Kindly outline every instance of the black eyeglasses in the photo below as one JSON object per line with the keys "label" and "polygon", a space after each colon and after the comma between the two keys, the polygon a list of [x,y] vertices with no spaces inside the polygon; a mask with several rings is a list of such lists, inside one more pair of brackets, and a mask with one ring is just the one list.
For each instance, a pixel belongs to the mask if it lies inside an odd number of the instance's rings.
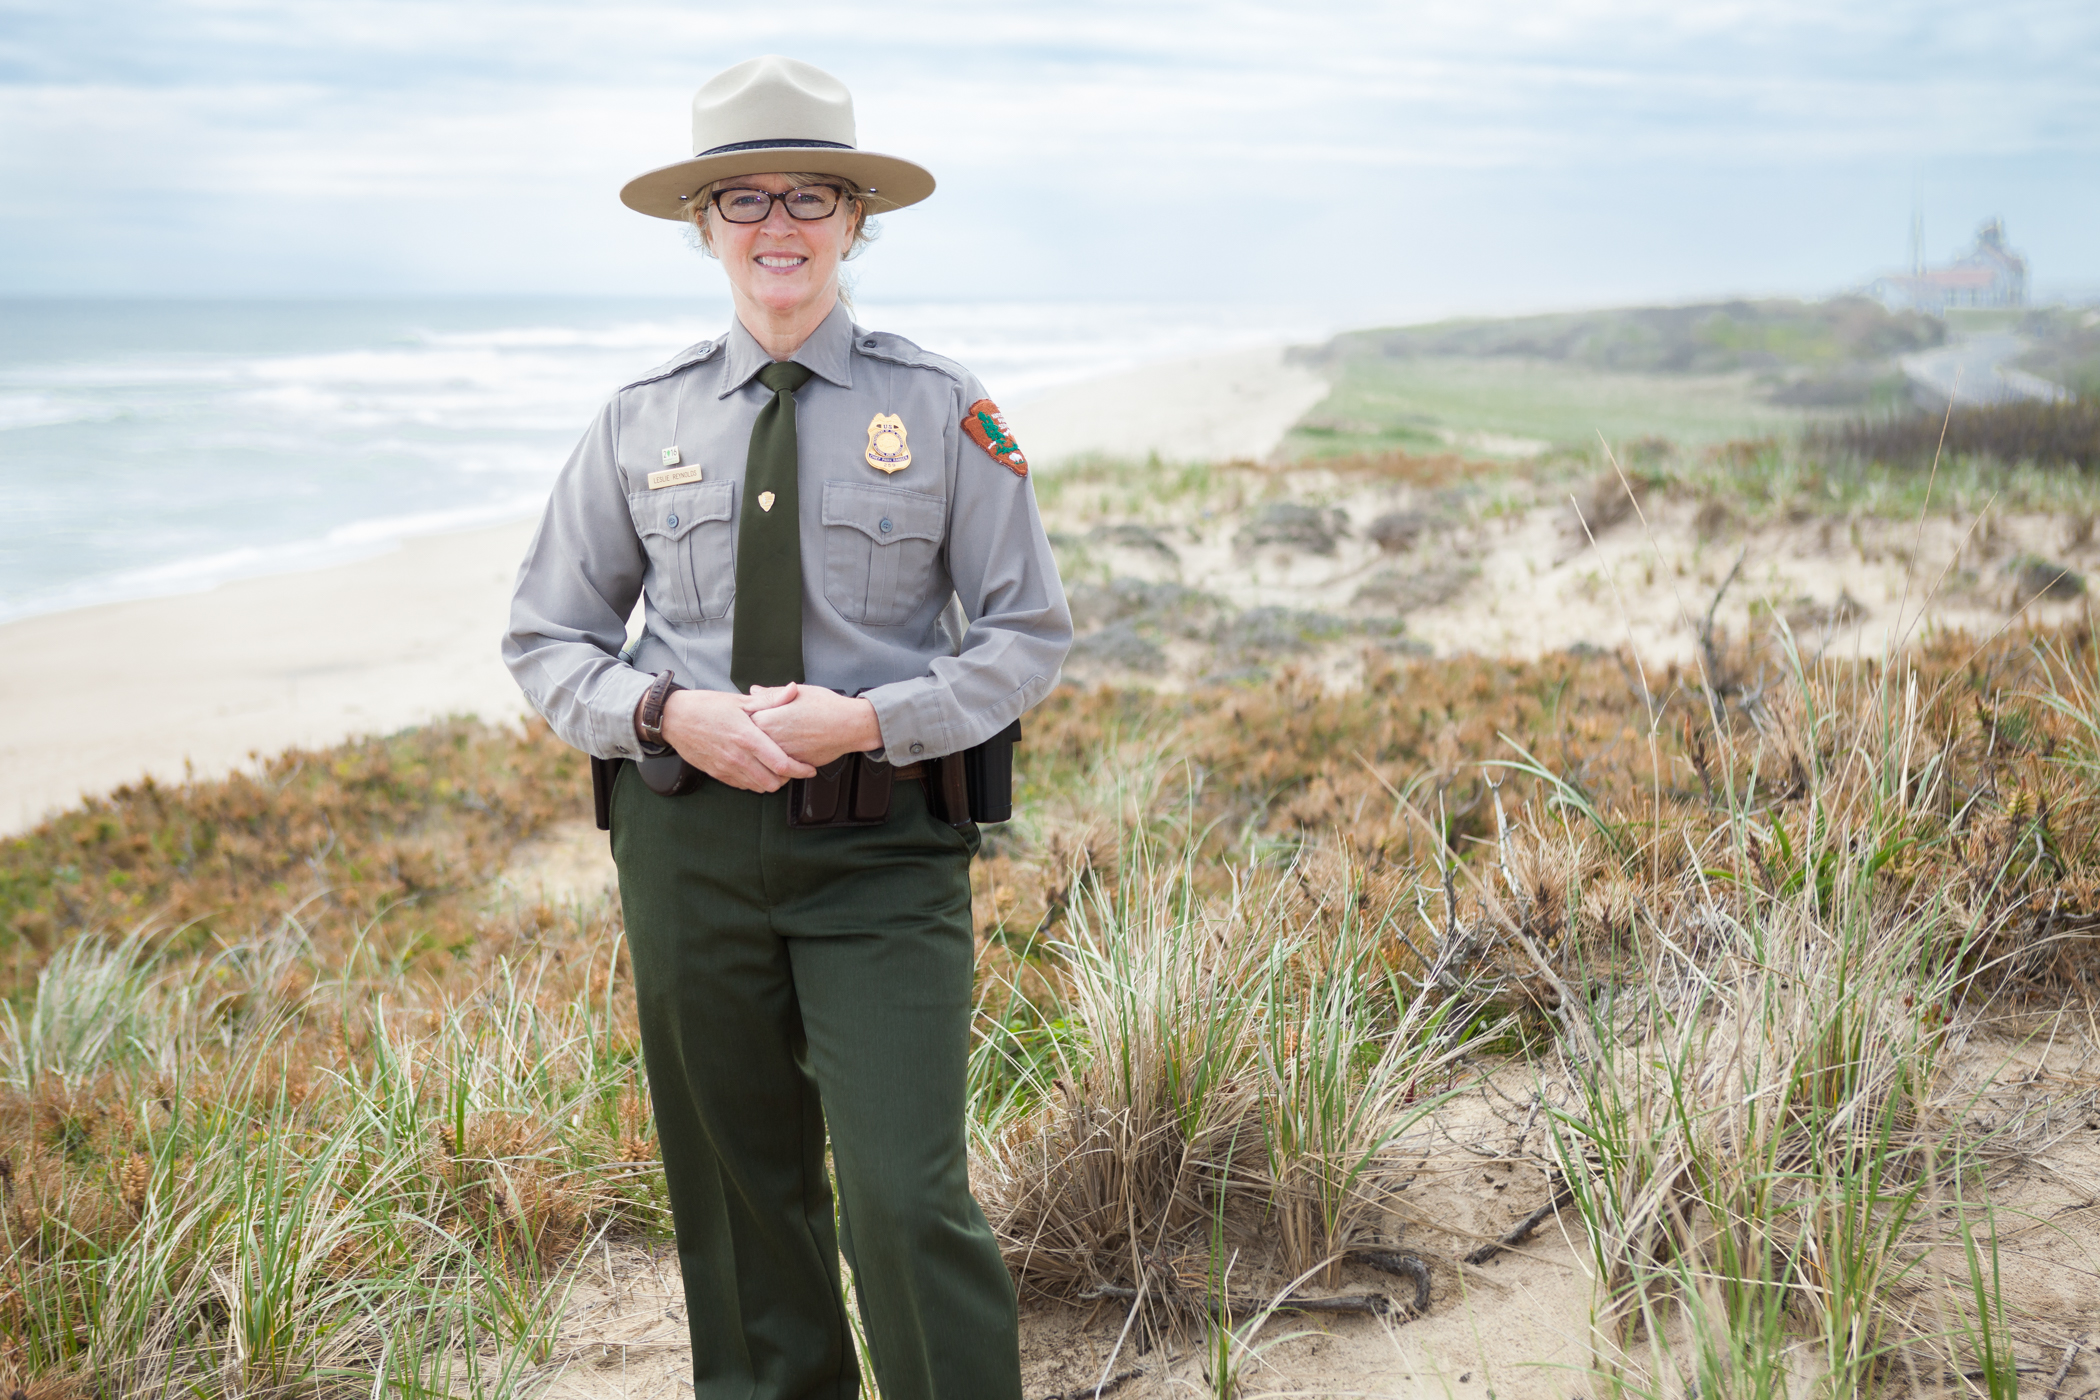
{"label": "black eyeglasses", "polygon": [[715,191],[710,197],[716,211],[726,221],[739,224],[753,224],[762,222],[769,217],[773,203],[779,201],[792,219],[800,221],[823,220],[835,212],[844,192],[832,185],[814,184],[794,188],[780,194],[752,188],[732,188]]}

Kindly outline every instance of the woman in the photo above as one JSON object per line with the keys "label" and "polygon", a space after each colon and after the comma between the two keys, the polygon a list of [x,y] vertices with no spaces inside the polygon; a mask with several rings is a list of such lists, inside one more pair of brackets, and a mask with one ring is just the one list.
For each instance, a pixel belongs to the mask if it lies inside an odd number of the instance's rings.
{"label": "woman", "polygon": [[[855,1397],[859,1376],[836,1263],[841,1244],[851,1265],[877,1380],[886,1399],[1013,1400],[1019,1393],[1015,1300],[994,1241],[968,1189],[963,1114],[973,951],[968,869],[977,829],[928,790],[931,760],[982,744],[1048,693],[1071,639],[1069,614],[1018,449],[974,375],[904,339],[854,327],[839,297],[839,263],[863,241],[866,217],[928,196],[933,178],[913,163],[856,149],[850,94],[809,64],[768,56],[727,69],[694,96],[695,157],[636,178],[621,195],[638,212],[691,221],[728,278],[736,315],[726,337],[696,345],[613,396],[564,468],[518,577],[504,658],[530,700],[564,739],[604,760],[675,754],[705,777],[687,794],[617,762],[609,810],[647,1066],[689,1308],[698,1399]],[[824,826],[808,820],[844,771],[856,785]],[[639,595],[646,626],[623,656],[626,622]],[[825,1160],[826,1127],[839,1186],[836,1237]]]}

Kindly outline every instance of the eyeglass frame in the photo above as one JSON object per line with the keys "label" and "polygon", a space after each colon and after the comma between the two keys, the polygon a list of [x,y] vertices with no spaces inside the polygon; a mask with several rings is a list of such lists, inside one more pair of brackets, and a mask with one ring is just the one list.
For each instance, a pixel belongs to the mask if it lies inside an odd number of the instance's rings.
{"label": "eyeglass frame", "polygon": [[[817,181],[777,193],[751,186],[735,186],[715,189],[707,195],[708,203],[725,222],[747,226],[763,223],[769,218],[776,203],[786,208],[789,218],[797,222],[818,222],[833,216],[847,199],[859,197],[857,191],[825,182]],[[822,188],[832,190],[838,200],[825,214],[805,218],[798,216],[784,203],[789,196],[811,188]],[[720,199],[730,193],[765,195],[768,200],[765,212],[755,220],[733,220],[721,209]]]}

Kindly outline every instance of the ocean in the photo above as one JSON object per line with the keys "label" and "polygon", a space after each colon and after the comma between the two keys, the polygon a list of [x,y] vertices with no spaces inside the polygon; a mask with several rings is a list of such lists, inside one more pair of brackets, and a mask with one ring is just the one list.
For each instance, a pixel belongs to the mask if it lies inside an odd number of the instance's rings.
{"label": "ocean", "polygon": [[[491,524],[536,513],[569,451],[606,395],[690,343],[719,334],[729,324],[727,301],[556,298],[340,301],[13,300],[0,305],[0,621],[128,598],[200,590],[230,579],[315,568],[383,551],[410,536]],[[1270,308],[1014,303],[863,304],[855,312],[861,324],[903,334],[976,370],[995,399],[1013,405],[1054,386],[1151,362],[1323,334],[1311,317]]]}

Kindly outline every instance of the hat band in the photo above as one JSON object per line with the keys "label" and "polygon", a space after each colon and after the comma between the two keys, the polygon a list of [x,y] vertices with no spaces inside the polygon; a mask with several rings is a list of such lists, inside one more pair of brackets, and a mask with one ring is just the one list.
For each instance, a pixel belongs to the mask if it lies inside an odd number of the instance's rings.
{"label": "hat band", "polygon": [[697,153],[696,159],[722,154],[753,150],[781,148],[817,148],[847,150],[858,149],[850,144],[824,140],[808,139],[769,139],[726,144]]}

